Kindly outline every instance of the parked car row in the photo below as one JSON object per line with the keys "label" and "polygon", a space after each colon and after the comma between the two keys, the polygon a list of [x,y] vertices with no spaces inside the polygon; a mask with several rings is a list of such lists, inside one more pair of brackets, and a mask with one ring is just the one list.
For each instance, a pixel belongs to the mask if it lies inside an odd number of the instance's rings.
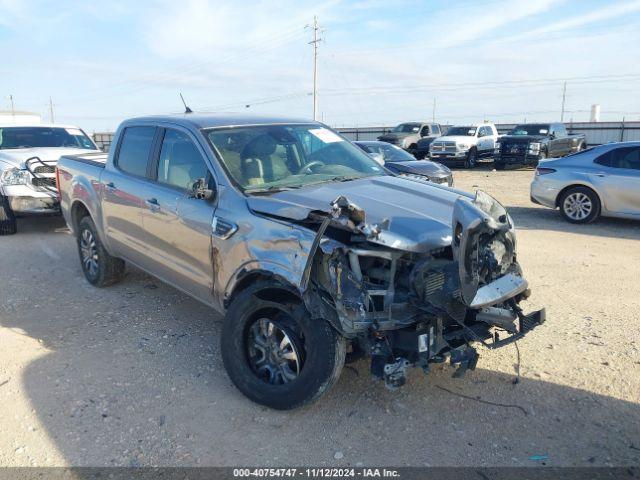
{"label": "parked car row", "polygon": [[586,139],[583,134],[569,134],[563,123],[541,123],[516,125],[507,135],[499,135],[495,125],[491,123],[452,126],[442,135],[442,127],[438,124],[431,124],[415,122],[400,124],[389,133],[378,137],[379,140],[401,147],[418,159],[429,159],[449,165],[463,165],[467,168],[475,167],[479,159],[493,158],[496,169],[502,170],[509,165],[524,165],[535,166],[542,159],[561,157],[587,148]]}

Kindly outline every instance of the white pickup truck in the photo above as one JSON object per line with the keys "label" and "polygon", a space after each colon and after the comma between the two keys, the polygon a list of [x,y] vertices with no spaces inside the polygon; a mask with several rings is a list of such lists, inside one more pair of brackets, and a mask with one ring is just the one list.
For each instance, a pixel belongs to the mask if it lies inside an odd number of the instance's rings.
{"label": "white pickup truck", "polygon": [[496,128],[493,123],[483,123],[479,124],[456,126],[450,127],[443,137],[438,138],[431,143],[429,154],[430,159],[444,164],[459,163],[464,163],[465,168],[473,168],[479,158],[493,157],[495,145],[499,135]]}
{"label": "white pickup truck", "polygon": [[55,214],[60,212],[56,188],[55,167],[61,155],[76,154],[98,151],[98,147],[82,130],[75,126],[53,125],[0,125],[0,235],[16,234],[17,229],[15,216],[39,214]]}

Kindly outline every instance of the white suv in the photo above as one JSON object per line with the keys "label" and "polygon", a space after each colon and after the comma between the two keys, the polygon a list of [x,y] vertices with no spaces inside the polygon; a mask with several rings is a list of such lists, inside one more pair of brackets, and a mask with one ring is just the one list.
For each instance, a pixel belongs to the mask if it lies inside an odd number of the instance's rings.
{"label": "white suv", "polygon": [[469,168],[473,168],[476,164],[478,158],[493,157],[495,144],[498,137],[497,129],[493,123],[483,123],[474,125],[456,126],[450,127],[444,136],[438,138],[431,143],[429,155],[430,159],[444,164],[455,163],[464,163],[465,167]]}

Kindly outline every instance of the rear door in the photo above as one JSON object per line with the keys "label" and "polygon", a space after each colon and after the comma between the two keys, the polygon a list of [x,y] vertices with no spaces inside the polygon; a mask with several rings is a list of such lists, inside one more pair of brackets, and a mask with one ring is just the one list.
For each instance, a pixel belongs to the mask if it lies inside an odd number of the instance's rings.
{"label": "rear door", "polygon": [[114,254],[122,257],[144,268],[148,265],[148,246],[145,239],[146,235],[142,223],[142,214],[146,208],[145,199],[149,197],[153,186],[148,176],[148,172],[154,143],[157,133],[156,126],[127,126],[120,135],[114,156],[113,166],[106,168],[101,177],[103,192],[102,208],[105,232]]}
{"label": "rear door", "polygon": [[161,129],[159,145],[151,170],[151,175],[155,182],[154,192],[143,214],[144,227],[147,233],[149,253],[152,260],[151,273],[176,286],[207,303],[212,303],[213,275],[212,241],[212,225],[215,208],[215,201],[193,198],[192,189],[197,180],[202,179],[215,191],[215,185],[205,159],[205,153],[197,140],[187,130],[177,127]]}
{"label": "rear door", "polygon": [[596,159],[596,173],[593,180],[603,194],[603,201],[607,210],[615,213],[640,216],[640,146],[617,148],[606,153]]}

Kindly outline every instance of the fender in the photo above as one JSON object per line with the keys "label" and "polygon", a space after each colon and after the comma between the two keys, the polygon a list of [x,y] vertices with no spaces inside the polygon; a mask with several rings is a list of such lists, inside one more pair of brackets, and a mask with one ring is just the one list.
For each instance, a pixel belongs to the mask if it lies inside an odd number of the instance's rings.
{"label": "fender", "polygon": [[218,300],[225,311],[230,300],[236,292],[238,287],[247,279],[260,277],[265,278],[270,278],[288,287],[302,296],[300,285],[303,271],[299,269],[294,270],[285,265],[269,261],[264,261],[252,260],[240,266],[231,277],[224,288],[224,292],[220,292]]}

